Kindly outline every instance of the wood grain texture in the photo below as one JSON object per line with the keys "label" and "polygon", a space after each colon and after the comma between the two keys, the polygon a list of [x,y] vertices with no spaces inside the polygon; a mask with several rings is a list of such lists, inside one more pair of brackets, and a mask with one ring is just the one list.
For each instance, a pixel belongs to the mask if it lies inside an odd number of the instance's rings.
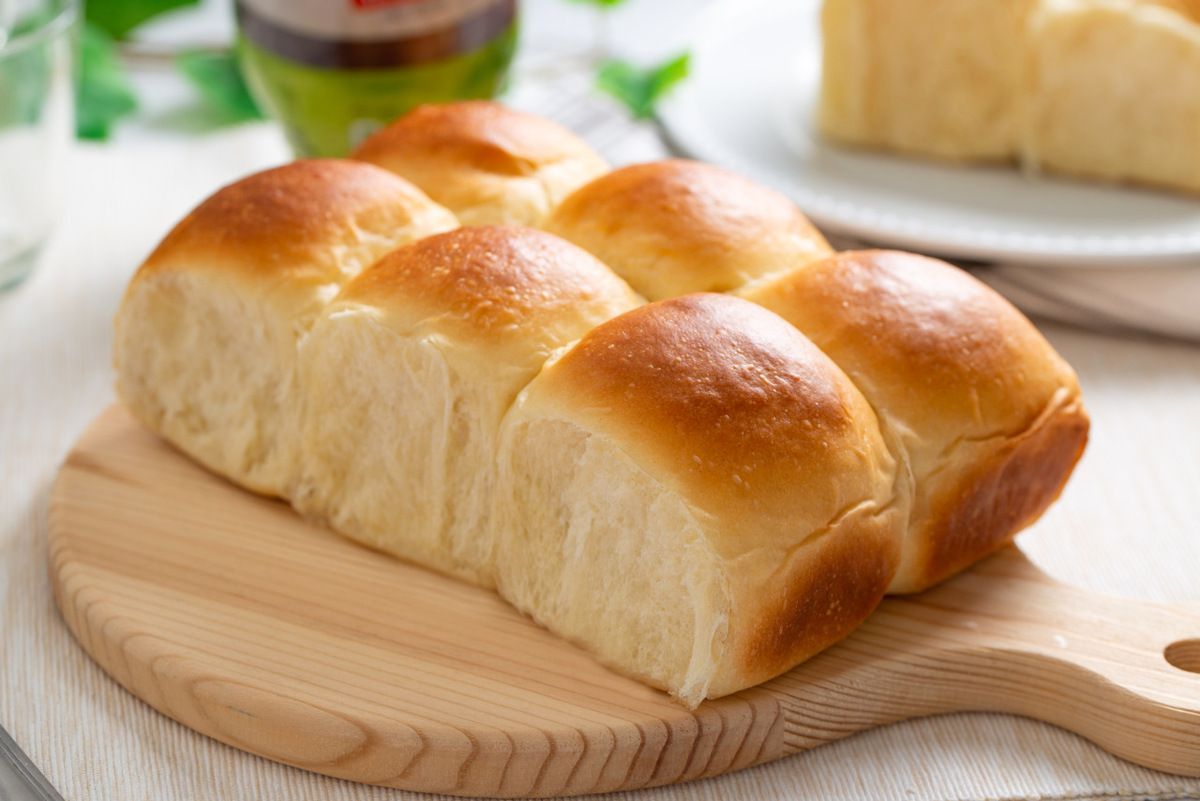
{"label": "wood grain texture", "polygon": [[196,466],[133,421],[121,407],[112,407],[95,422],[66,460],[53,491],[50,512],[51,575],[62,616],[88,653],[123,686],[163,713],[218,740],[281,762],[347,779],[423,791],[492,796],[551,796],[647,787],[714,775],[775,759],[906,717],[962,710],[996,710],[1038,718],[1080,733],[1118,756],[1161,770],[1200,777],[1200,608],[1148,604],[1090,594],[1052,582],[1012,548],[925,595],[889,600],[849,639],[775,681],[690,712],[663,695],[602,668],[582,652],[532,624],[493,595],[376,553],[299,520],[286,505],[250,495]]}

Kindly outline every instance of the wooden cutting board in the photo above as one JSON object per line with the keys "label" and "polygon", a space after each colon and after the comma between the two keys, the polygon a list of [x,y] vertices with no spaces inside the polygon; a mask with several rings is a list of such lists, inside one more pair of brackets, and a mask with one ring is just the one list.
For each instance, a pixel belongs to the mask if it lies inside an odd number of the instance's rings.
{"label": "wooden cutting board", "polygon": [[52,578],[61,615],[87,652],[123,686],[163,713],[206,735],[264,757],[336,777],[421,791],[490,796],[550,796],[639,788],[712,776],[785,756],[899,719],[960,710],[992,710],[1025,715],[1062,726],[1137,764],[1200,777],[1200,607],[1172,607],[1097,596],[1055,583],[1012,548],[924,595],[890,599],[850,638],[769,684],[688,711],[664,695],[613,673],[525,619],[493,595],[363,548],[300,520],[285,504],[251,495],[199,468],[136,423],[121,407],[111,407],[95,422],[68,456],[54,488],[50,513]]}

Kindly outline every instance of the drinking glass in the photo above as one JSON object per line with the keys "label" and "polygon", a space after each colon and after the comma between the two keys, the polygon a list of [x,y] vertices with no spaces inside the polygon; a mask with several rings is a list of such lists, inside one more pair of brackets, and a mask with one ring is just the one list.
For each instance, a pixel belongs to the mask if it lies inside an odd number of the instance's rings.
{"label": "drinking glass", "polygon": [[58,217],[62,204],[66,152],[73,135],[72,57],[77,6],[74,0],[0,0],[0,290],[14,285],[29,274]]}

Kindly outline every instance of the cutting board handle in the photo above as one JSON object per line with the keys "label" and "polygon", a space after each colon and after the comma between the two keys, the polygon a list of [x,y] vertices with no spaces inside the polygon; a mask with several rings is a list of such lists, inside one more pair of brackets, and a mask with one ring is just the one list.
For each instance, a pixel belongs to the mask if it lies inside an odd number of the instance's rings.
{"label": "cutting board handle", "polygon": [[[1042,573],[1014,546],[940,587],[916,596],[889,599],[863,628],[842,644],[773,683],[785,708],[785,750],[797,752],[869,727],[916,716],[969,710],[1009,712],[1049,722],[1080,734],[1113,753],[1140,765],[1183,775],[1200,776],[1200,606],[1155,604],[1098,595],[1062,584]],[[852,703],[843,698],[838,706],[862,710],[863,718],[847,721],[844,713],[834,726],[821,713],[822,699],[827,706],[831,692],[861,696]]]}

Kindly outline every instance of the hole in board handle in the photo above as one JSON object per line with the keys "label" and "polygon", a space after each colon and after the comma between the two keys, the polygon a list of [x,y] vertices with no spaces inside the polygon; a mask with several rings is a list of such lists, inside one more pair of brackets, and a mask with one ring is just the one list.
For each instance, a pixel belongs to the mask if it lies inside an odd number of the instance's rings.
{"label": "hole in board handle", "polygon": [[1188,639],[1174,642],[1168,645],[1163,652],[1166,661],[1173,666],[1184,671],[1195,673],[1200,673],[1200,639]]}

